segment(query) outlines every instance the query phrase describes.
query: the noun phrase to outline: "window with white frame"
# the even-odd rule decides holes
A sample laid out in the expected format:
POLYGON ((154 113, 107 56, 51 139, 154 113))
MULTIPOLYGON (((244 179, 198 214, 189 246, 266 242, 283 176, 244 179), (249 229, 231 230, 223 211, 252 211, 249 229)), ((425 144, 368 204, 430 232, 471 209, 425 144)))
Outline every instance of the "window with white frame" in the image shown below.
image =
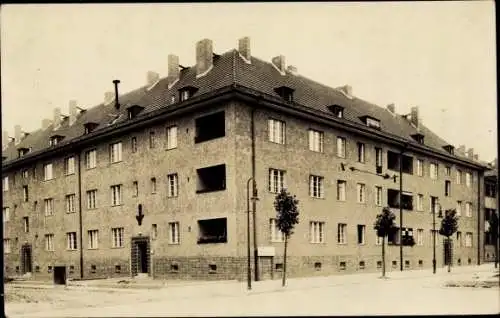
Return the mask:
POLYGON ((45 250, 48 251, 53 251, 55 250, 54 245, 54 234, 45 234, 45 250))
POLYGON ((417 167, 417 175, 419 176, 423 176, 424 174, 423 170, 424 168, 424 164, 422 159, 417 159, 417 163, 416 161, 417 167))
POLYGON ((8 176, 4 176, 3 179, 2 188, 4 192, 9 190, 9 180, 8 176))
POLYGON ((151 238, 152 240, 156 240, 158 236, 158 229, 157 224, 152 224, 151 233, 151 238))
POLYGON ((340 244, 346 244, 347 242, 347 224, 342 223, 338 223, 337 232, 337 243, 340 244))
POLYGON ((378 186, 376 186, 375 189, 376 189, 375 194, 375 204, 378 206, 382 206, 383 203, 382 202, 383 192, 382 187, 378 186))
POLYGON ((280 230, 277 226, 277 220, 273 218, 271 219, 270 220, 270 234, 271 242, 284 242, 284 233, 280 231, 280 230))
POLYGON ((70 250, 76 250, 77 248, 77 241, 76 232, 68 232, 67 234, 66 232, 67 244, 67 249, 70 250))
POLYGON ((310 243, 324 243, 325 241, 324 232, 325 228, 325 223, 323 222, 315 221, 311 221, 310 224, 310 243))
MULTIPOLYGON (((376 163, 376 167, 379 169, 382 169, 383 164, 382 155, 382 148, 380 148, 376 147, 375 150, 376 163)), ((381 173, 381 170, 380 171, 381 173)))
POLYGON ((438 177, 438 165, 435 163, 430 163, 430 178, 436 180, 438 177))
POLYGON ((472 176, 470 172, 466 172, 465 177, 465 183, 467 187, 471 187, 472 181, 472 176))
POLYGON ((177 148, 177 126, 171 126, 166 128, 167 147, 167 149, 172 149, 177 148))
POLYGON ((269 171, 269 191, 272 193, 279 193, 284 187, 284 183, 285 171, 283 170, 274 169, 270 168, 269 171))
POLYGON ((317 152, 323 152, 324 138, 324 133, 313 129, 309 129, 309 150, 317 152))
POLYGON ((451 176, 451 168, 450 166, 446 166, 445 169, 445 176, 451 176))
POLYGON ((152 149, 156 147, 156 140, 155 131, 150 131, 149 136, 149 147, 152 149))
POLYGON ((417 229, 417 245, 419 246, 423 246, 424 244, 424 230, 422 229, 417 229))
POLYGON ((74 213, 75 211, 75 194, 69 194, 68 196, 67 194, 65 198, 66 202, 66 212, 69 213, 74 213))
POLYGON ((111 144, 109 148, 110 150, 110 162, 113 163, 121 162, 122 160, 122 142, 117 142, 112 144, 111 144))
POLYGON ((170 222, 169 225, 169 244, 179 244, 180 242, 180 241, 179 222, 170 222))
POLYGON ((3 222, 8 222, 10 219, 10 208, 8 207, 3 207, 3 222))
POLYGON ((462 233, 459 231, 457 231, 456 235, 457 247, 462 247, 463 243, 462 242, 462 233))
POLYGON ((360 142, 357 143, 358 157, 358 162, 363 163, 365 162, 365 144, 360 142))
POLYGON ((133 181, 132 187, 133 192, 132 196, 135 197, 139 196, 138 195, 139 189, 138 185, 138 181, 133 181))
POLYGON ((323 198, 324 196, 324 189, 323 184, 324 178, 320 176, 310 175, 310 196, 316 198, 323 198))
POLYGON ((44 181, 52 180, 53 178, 53 167, 52 163, 48 163, 50 164, 44 164, 44 181))
POLYGON ((175 172, 175 174, 170 174, 167 176, 168 184, 168 197, 177 197, 178 195, 178 176, 175 172))
POLYGON ((71 157, 65 158, 64 167, 65 165, 65 174, 67 175, 71 175, 75 173, 75 159, 72 155, 71 157))
POLYGON ((137 151, 137 137, 133 136, 132 138, 131 136, 131 151, 132 153, 136 153, 137 151))
POLYGON ((156 178, 154 177, 152 178, 151 179, 151 193, 153 193, 153 194, 157 192, 157 187, 156 178))
POLYGON ((337 157, 344 158, 346 157, 346 139, 343 137, 337 137, 337 157))
POLYGON ((46 198, 48 199, 44 199, 44 208, 45 216, 50 216, 54 214, 53 202, 53 198, 46 198))
POLYGON ((97 190, 95 189, 91 190, 89 190, 86 192, 87 198, 87 209, 96 209, 96 206, 97 190))
POLYGON ((357 203, 365 203, 366 199, 366 188, 365 184, 359 183, 357 185, 357 203))
POLYGON ((110 187, 111 193, 111 204, 112 206, 116 206, 121 205, 121 185, 114 185, 110 187))
POLYGON ((357 243, 360 245, 364 245, 365 243, 365 233, 366 227, 367 226, 358 224, 357 227, 357 243))
POLYGON ((285 144, 285 122, 283 121, 278 120, 274 119, 269 119, 268 122, 269 137, 269 141, 280 144, 285 144))
POLYGON ((7 253, 11 253, 11 243, 10 239, 6 238, 4 238, 3 241, 4 253, 9 254, 7 253))
POLYGON ((29 176, 29 172, 28 169, 23 169, 25 170, 22 170, 21 174, 23 179, 26 180, 27 180, 29 176))
POLYGON ((456 208, 456 215, 459 216, 461 215, 462 211, 462 201, 457 201, 456 208))
POLYGON ((457 184, 461 184, 462 180, 462 172, 461 170, 457 170, 456 175, 456 182, 457 184))
POLYGON ((424 195, 422 194, 417 194, 416 203, 417 212, 418 211, 422 211, 424 210, 423 205, 424 199, 424 195))
POLYGON ((345 201, 346 199, 346 181, 344 180, 337 180, 337 200, 340 201, 345 201))
POLYGON ((445 196, 451 196, 451 181, 447 180, 445 180, 445 196))
POLYGON ((24 232, 27 233, 29 233, 30 229, 29 217, 23 217, 24 232))
POLYGON ((124 228, 122 227, 118 227, 120 228, 112 228, 112 247, 115 248, 119 248, 124 247, 124 228))
POLYGON ((465 205, 465 213, 466 217, 472 217, 472 203, 470 202, 466 202, 465 205))
POLYGON ((91 149, 93 150, 86 151, 85 154, 85 164, 87 169, 91 169, 96 167, 96 156, 97 154, 96 149, 91 149))
POLYGON ((97 249, 98 247, 98 230, 88 230, 88 249, 97 249))
POLYGON ((473 236, 471 235, 474 235, 470 232, 467 232, 465 238, 465 247, 472 247, 473 236))
POLYGON ((23 189, 23 202, 28 202, 29 200, 29 195, 28 186, 26 185, 24 185, 22 189, 23 189))

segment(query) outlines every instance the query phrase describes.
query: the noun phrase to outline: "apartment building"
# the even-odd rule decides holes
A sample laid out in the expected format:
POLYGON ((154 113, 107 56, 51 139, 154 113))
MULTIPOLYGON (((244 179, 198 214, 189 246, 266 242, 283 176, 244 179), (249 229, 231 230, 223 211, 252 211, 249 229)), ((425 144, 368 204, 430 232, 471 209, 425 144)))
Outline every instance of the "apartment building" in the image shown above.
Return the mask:
MULTIPOLYGON (((168 75, 162 79, 157 73, 148 72, 145 86, 124 94, 119 94, 119 83, 115 81, 115 93, 109 91, 100 105, 88 108, 70 100, 67 115, 55 108, 52 120, 42 119, 42 129, 26 134, 16 125, 14 138, 5 140, 2 155, 4 247, 4 269, 8 275, 29 275, 40 278, 65 277, 77 279, 145 274, 156 277, 191 279, 244 279, 246 274, 248 193, 255 193, 255 238, 249 239, 256 256, 259 279, 279 278, 283 267, 283 237, 275 226, 273 202, 276 193, 285 187, 300 200, 300 222, 289 242, 287 270, 292 277, 379 270, 381 266, 381 248, 373 227, 376 216, 385 205, 396 212, 399 232, 390 237, 386 254, 389 269, 429 269, 432 265, 432 213, 455 207, 461 216, 454 246, 454 260, 457 265, 478 264, 483 256, 484 219, 482 215, 484 167, 472 150, 450 145, 423 125, 416 106, 408 114, 397 114, 394 104, 380 107, 355 96, 350 86, 331 88, 300 75, 295 67, 286 65, 285 57, 280 55, 267 62, 252 56, 249 37, 239 39, 238 48, 221 54, 214 53, 212 40, 204 39, 196 44, 196 64, 190 67, 181 66, 178 55, 167 55, 168 75), (255 191, 247 189, 251 178, 255 179, 255 191)), ((442 240, 438 235, 438 266, 443 266, 442 240)))
POLYGON ((484 200, 484 220, 485 224, 484 243, 484 253, 483 253, 485 261, 495 261, 495 239, 494 235, 492 235, 490 226, 489 225, 489 221, 493 213, 498 213, 497 205, 498 203, 498 164, 496 160, 490 164, 490 170, 485 171, 485 184, 484 191, 485 189, 484 200))

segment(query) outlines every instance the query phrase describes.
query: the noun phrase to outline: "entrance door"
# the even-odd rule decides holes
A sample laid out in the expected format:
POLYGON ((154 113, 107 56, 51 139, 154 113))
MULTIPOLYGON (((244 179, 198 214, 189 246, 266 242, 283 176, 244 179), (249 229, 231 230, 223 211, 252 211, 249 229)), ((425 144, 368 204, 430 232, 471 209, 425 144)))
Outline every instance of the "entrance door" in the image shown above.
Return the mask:
POLYGON ((54 269, 54 283, 57 284, 66 284, 66 267, 64 266, 55 266, 54 269))
POLYGON ((141 273, 149 273, 150 261, 150 252, 149 237, 132 237, 131 252, 131 257, 132 273, 135 275, 141 273))
POLYGON ((451 263, 452 266, 453 247, 453 244, 451 239, 445 239, 444 242, 444 264, 447 265, 451 263))
POLYGON ((262 280, 266 280, 273 279, 273 257, 271 256, 260 256, 259 259, 260 277, 258 277, 262 280))
POLYGON ((30 273, 32 272, 32 252, 31 245, 27 244, 22 246, 21 253, 21 260, 22 264, 21 265, 23 274, 30 273))

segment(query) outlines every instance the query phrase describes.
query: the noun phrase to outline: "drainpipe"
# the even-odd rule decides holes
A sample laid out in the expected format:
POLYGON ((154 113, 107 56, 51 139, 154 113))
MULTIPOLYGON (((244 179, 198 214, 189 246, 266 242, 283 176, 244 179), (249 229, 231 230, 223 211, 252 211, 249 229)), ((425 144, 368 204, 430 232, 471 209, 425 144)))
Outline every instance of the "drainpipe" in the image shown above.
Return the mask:
MULTIPOLYGON (((253 185, 253 198, 257 198, 257 191, 255 177, 256 172, 255 151, 255 125, 254 121, 255 113, 255 108, 252 107, 251 116, 251 157, 253 185)), ((254 264, 254 271, 255 281, 259 281, 259 272, 258 259, 257 236, 256 209, 256 200, 254 199, 252 200, 253 220, 253 230, 254 264)))
MULTIPOLYGON (((477 246, 477 265, 481 265, 481 258, 480 260, 481 254, 480 252, 482 245, 484 246, 483 242, 481 242, 481 225, 480 227, 482 217, 481 216, 481 180, 480 176, 482 171, 478 171, 478 176, 477 181, 478 185, 477 190, 478 188, 478 197, 477 212, 478 210, 477 216, 478 220, 477 225, 477 232, 478 230, 477 237, 478 241, 477 246)), ((484 183, 484 176, 482 179, 484 183)))
POLYGON ((403 227, 403 213, 402 194, 403 190, 402 181, 402 161, 403 163, 402 157, 404 152, 404 148, 400 151, 399 162, 399 212, 400 228, 399 239, 400 245, 400 271, 403 271, 403 244, 402 239, 403 231, 402 233, 403 227))
POLYGON ((81 152, 79 152, 78 155, 78 198, 79 220, 79 230, 80 252, 80 279, 84 279, 84 270, 83 265, 84 267, 83 254, 83 227, 82 206, 82 195, 81 174, 81 152))

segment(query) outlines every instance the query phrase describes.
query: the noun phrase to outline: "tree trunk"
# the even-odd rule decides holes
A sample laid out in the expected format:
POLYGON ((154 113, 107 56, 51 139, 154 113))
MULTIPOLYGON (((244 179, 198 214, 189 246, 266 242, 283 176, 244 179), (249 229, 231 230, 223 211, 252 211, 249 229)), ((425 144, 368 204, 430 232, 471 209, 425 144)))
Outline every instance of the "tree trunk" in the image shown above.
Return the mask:
POLYGON ((448 245, 448 251, 449 255, 448 260, 448 272, 451 272, 452 254, 453 256, 452 249, 451 241, 450 237, 447 237, 448 245))
POLYGON ((385 236, 383 236, 382 243, 382 277, 385 277, 385 236))
POLYGON ((283 269, 282 284, 283 288, 285 286, 286 276, 286 266, 287 248, 287 235, 285 235, 284 248, 284 252, 283 269))
POLYGON ((497 236, 495 238, 495 266, 493 267, 497 268, 498 267, 499 257, 499 238, 497 233, 497 236))

